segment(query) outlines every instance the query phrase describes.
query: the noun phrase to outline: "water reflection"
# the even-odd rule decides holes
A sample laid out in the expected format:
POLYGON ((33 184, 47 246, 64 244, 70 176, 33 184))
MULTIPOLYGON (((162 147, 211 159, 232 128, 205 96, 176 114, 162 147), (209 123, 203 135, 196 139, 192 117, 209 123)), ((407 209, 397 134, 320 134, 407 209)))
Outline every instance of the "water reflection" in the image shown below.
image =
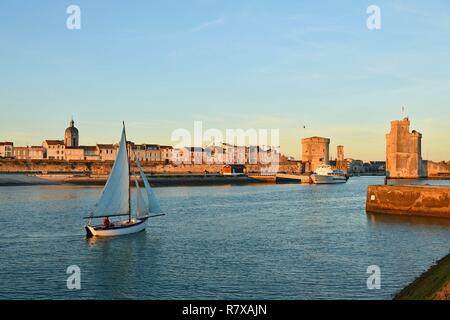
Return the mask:
POLYGON ((136 243, 142 243, 146 241, 145 232, 146 231, 143 231, 135 234, 113 237, 94 237, 86 238, 86 245, 87 243, 89 249, 92 249, 97 247, 97 245, 100 249, 101 250, 105 250, 102 248, 108 248, 110 244, 110 243, 114 243, 116 241, 120 242, 124 242, 126 240, 127 243, 135 244, 136 243))
POLYGON ((127 292, 135 286, 136 274, 140 267, 141 262, 140 257, 146 248, 147 240, 146 232, 138 232, 140 233, 117 237, 99 238, 91 238, 87 239, 86 243, 89 249, 93 251, 90 259, 90 265, 95 272, 96 280, 101 297, 129 298, 127 292))
POLYGON ((378 224, 400 224, 404 225, 405 224, 426 225, 430 225, 450 227, 450 219, 446 218, 432 217, 410 216, 404 215, 393 215, 383 214, 367 213, 367 218, 369 222, 375 225, 378 224))
POLYGON ((28 195, 29 192, 27 188, 33 188, 33 198, 28 200, 49 201, 70 201, 83 199, 86 195, 86 189, 91 189, 90 194, 95 197, 100 193, 101 189, 97 187, 95 188, 87 188, 84 186, 62 185, 63 186, 40 186, 26 187, 21 191, 28 195))

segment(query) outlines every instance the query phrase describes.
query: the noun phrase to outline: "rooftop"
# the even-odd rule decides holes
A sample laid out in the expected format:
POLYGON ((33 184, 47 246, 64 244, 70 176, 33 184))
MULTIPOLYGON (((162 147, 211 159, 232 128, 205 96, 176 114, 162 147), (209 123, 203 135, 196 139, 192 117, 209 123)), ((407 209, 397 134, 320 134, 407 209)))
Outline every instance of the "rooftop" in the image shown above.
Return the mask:
POLYGON ((96 146, 100 149, 114 149, 115 147, 115 145, 113 144, 97 144, 96 146))
POLYGON ((64 141, 62 140, 45 140, 43 141, 49 145, 64 145, 64 141))
POLYGON ((305 141, 315 140, 320 141, 326 142, 328 141, 329 143, 330 139, 328 138, 316 136, 312 136, 314 137, 310 137, 304 138, 303 137, 302 142, 305 141))

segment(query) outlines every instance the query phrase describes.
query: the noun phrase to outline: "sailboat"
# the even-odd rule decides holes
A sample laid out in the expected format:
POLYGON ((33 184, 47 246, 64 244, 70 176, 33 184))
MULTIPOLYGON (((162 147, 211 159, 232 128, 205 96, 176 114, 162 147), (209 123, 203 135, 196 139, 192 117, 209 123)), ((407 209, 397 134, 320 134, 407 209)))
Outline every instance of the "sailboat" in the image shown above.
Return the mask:
POLYGON ((85 227, 87 237, 106 237, 124 235, 138 232, 145 229, 149 218, 153 217, 162 216, 161 210, 157 199, 137 158, 134 159, 139 170, 139 173, 144 183, 145 190, 147 197, 147 203, 145 201, 135 172, 133 172, 136 188, 135 200, 136 202, 134 214, 132 214, 130 183, 131 178, 130 163, 130 158, 128 152, 125 125, 124 123, 119 148, 112 170, 104 187, 102 194, 93 211, 89 216, 84 218, 89 219, 85 227), (92 224, 92 219, 107 218, 107 223, 99 224, 92 224), (123 217, 128 216, 123 220, 110 222, 109 217, 123 217))

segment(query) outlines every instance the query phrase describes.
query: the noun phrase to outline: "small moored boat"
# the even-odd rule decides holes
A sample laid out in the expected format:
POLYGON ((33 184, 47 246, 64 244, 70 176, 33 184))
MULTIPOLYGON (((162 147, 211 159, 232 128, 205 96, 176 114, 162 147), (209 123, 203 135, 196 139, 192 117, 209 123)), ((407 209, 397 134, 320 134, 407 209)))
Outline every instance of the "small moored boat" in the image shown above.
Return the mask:
POLYGON ((89 220, 85 227, 87 237, 105 237, 116 236, 134 233, 141 231, 145 229, 149 218, 163 215, 156 197, 140 164, 136 157, 135 160, 139 170, 140 175, 144 183, 145 191, 147 195, 147 202, 144 200, 135 171, 133 172, 136 188, 136 202, 134 215, 132 215, 131 204, 130 179, 131 175, 130 168, 130 159, 128 152, 126 134, 124 124, 118 152, 111 172, 106 183, 100 198, 96 205, 95 209, 90 216, 86 217, 89 220), (106 218, 105 223, 96 225, 91 223, 93 219, 106 218), (128 216, 125 220, 114 221, 110 222, 108 218, 128 216))
POLYGON ((348 176, 344 174, 344 172, 338 170, 334 170, 328 165, 323 164, 319 166, 311 176, 312 182, 316 184, 327 184, 346 183, 348 179, 348 176))

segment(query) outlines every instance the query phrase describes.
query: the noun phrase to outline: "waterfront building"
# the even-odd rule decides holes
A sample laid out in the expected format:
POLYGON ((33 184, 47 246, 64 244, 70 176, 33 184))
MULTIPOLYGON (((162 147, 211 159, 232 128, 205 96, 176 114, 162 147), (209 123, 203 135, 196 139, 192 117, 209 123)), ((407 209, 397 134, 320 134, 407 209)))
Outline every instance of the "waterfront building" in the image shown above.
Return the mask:
POLYGON ((15 159, 28 160, 40 160, 44 159, 45 153, 45 149, 41 146, 28 146, 26 147, 14 147, 13 150, 13 156, 15 159))
POLYGON ((364 162, 361 160, 347 159, 348 166, 347 169, 348 173, 355 175, 358 175, 364 172, 364 162))
POLYGON ((172 162, 176 164, 204 164, 203 160, 207 161, 207 157, 205 151, 202 147, 184 147, 182 148, 176 148, 172 150, 172 162))
POLYGON ((230 164, 243 164, 250 163, 250 161, 257 161, 258 157, 258 153, 260 150, 260 146, 241 146, 233 145, 226 143, 222 143, 221 147, 223 151, 222 155, 223 163, 230 164))
POLYGON ((245 164, 246 162, 246 147, 244 146, 238 146, 234 145, 232 151, 233 149, 233 160, 229 163, 236 164, 245 164))
POLYGON ((13 142, 0 142, 0 157, 7 158, 12 158, 13 156, 13 150, 14 146, 13 142))
POLYGON ((159 148, 161 154, 160 157, 161 161, 165 161, 163 162, 167 164, 170 162, 171 162, 172 158, 173 147, 171 146, 161 145, 159 148))
POLYGON ((79 146, 66 146, 65 151, 65 160, 70 161, 78 161, 85 160, 84 149, 83 147, 79 146))
POLYGON ((45 158, 47 159, 64 160, 65 158, 65 144, 63 140, 44 140, 42 146, 45 150, 45 158))
POLYGON ((280 154, 276 149, 272 148, 265 150, 261 148, 258 148, 258 163, 265 164, 276 164, 280 163, 282 159, 281 160, 280 154))
POLYGON ((236 146, 226 143, 222 143, 221 146, 223 149, 223 163, 229 164, 233 164, 236 163, 235 160, 237 158, 236 154, 237 154, 236 146))
POLYGON ((44 159, 45 155, 45 149, 41 146, 30 146, 32 147, 28 147, 28 159, 31 160, 40 160, 44 159))
POLYGON ((370 164, 369 171, 375 173, 385 173, 386 167, 386 162, 384 161, 370 161, 369 164, 370 164))
POLYGON ((95 146, 88 146, 66 147, 65 150, 65 156, 66 154, 65 160, 70 161, 113 161, 117 153, 115 146, 111 144, 98 144, 95 146))
POLYGON ((257 164, 259 159, 259 154, 261 150, 262 149, 258 146, 253 145, 246 148, 246 159, 248 164, 257 164))
POLYGON ((130 154, 130 158, 134 158, 135 155, 137 157, 139 161, 144 162, 160 162, 161 160, 161 153, 159 145, 153 144, 141 144, 137 145, 133 143, 131 143, 131 148, 132 152, 130 154))
POLYGON ((191 164, 192 157, 191 155, 190 148, 186 147, 181 147, 183 148, 174 148, 172 151, 172 157, 171 161, 176 164, 191 164))
POLYGON ((116 157, 118 148, 118 145, 110 144, 97 144, 96 147, 96 151, 98 155, 98 160, 103 161, 114 161, 116 157))
POLYGON ((189 147, 188 150, 190 153, 191 163, 196 164, 201 164, 203 163, 204 153, 204 149, 201 147, 189 147))
POLYGON ((172 163, 177 164, 181 164, 182 162, 181 157, 182 159, 181 154, 182 153, 181 148, 173 148, 172 151, 172 158, 170 160, 172 163))
POLYGON ((28 147, 14 147, 13 150, 13 156, 15 159, 26 160, 27 160, 29 156, 29 152, 28 147))
POLYGON ((318 137, 313 137, 305 138, 301 140, 302 146, 302 160, 304 167, 305 172, 309 173, 314 172, 317 167, 323 164, 328 164, 329 158, 329 149, 330 139, 328 138, 318 137))
POLYGON ((210 164, 223 164, 224 162, 224 154, 225 152, 223 147, 222 146, 214 145, 215 144, 207 146, 204 150, 205 154, 204 160, 205 158, 205 163, 210 164))
POLYGON ((97 151, 97 147, 95 146, 85 146, 81 147, 84 149, 84 160, 89 161, 94 161, 99 160, 99 157, 97 151))

